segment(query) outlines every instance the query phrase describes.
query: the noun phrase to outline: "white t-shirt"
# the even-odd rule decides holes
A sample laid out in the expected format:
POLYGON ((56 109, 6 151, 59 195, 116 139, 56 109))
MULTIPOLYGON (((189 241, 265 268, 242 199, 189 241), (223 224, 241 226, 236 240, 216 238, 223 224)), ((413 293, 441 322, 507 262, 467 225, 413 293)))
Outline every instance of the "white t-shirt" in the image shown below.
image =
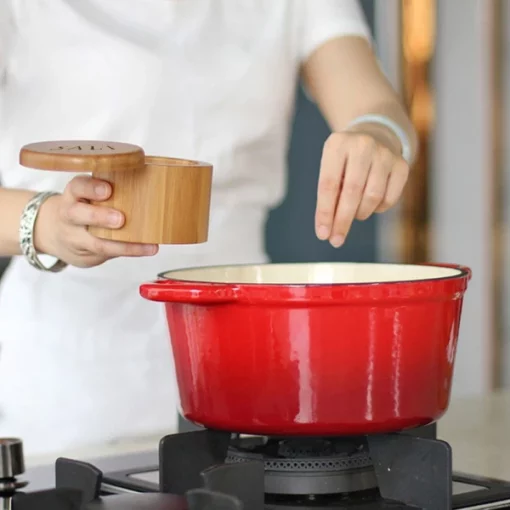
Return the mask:
POLYGON ((18 165, 19 147, 34 141, 66 139, 103 139, 141 144, 147 154, 206 160, 214 165, 210 241, 204 245, 163 247, 155 258, 115 260, 89 270, 70 268, 59 274, 44 274, 33 269, 21 258, 15 260, 0 285, 0 435, 22 436, 28 453, 44 453, 131 437, 175 430, 177 397, 163 306, 140 299, 137 286, 165 270, 185 266, 266 261, 263 230, 268 211, 284 197, 286 183, 286 154, 300 63, 315 49, 330 38, 345 35, 370 36, 357 0, 0 0, 0 178, 4 186, 37 190, 62 190, 73 175, 67 173, 29 170, 18 165))

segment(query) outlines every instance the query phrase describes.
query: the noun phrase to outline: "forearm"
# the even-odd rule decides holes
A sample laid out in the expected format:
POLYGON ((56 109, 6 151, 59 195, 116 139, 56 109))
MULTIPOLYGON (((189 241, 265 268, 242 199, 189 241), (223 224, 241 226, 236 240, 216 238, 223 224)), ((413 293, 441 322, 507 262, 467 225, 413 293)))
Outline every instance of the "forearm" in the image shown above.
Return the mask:
MULTIPOLYGON (((33 191, 4 188, 0 187, 0 257, 7 257, 19 255, 21 254, 19 243, 19 228, 20 220, 23 210, 26 205, 35 194, 33 191)), ((44 244, 40 238, 43 237, 43 229, 36 228, 34 232, 34 243, 36 247, 42 251, 44 244)), ((44 205, 41 208, 36 224, 42 220, 47 211, 44 205)))
MULTIPOLYGON (((303 66, 303 78, 307 87, 333 131, 338 132, 344 130, 352 119, 368 114, 385 115, 395 122, 406 132, 414 156, 417 152, 418 146, 415 130, 398 96, 380 69, 375 57, 366 41, 358 37, 346 37, 330 41, 316 51, 303 66)), ((388 128, 374 124, 359 124, 351 130, 368 133, 393 150, 401 150, 399 139, 388 128)))
POLYGON ((0 187, 0 256, 12 256, 21 254, 19 243, 19 225, 20 219, 23 209, 30 199, 34 196, 34 192, 25 190, 9 189, 0 187))

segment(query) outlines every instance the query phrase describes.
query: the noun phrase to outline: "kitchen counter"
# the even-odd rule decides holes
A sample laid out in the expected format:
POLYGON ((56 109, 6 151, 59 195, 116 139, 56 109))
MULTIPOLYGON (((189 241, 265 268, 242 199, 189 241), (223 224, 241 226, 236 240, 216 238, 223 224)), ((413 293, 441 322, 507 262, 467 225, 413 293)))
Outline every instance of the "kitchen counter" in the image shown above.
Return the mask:
MULTIPOLYGON (((439 422, 439 437, 449 442, 453 449, 454 470, 466 473, 510 480, 510 391, 485 397, 453 399, 448 412, 439 422)), ((90 461, 104 471, 113 471, 128 467, 157 464, 157 451, 159 440, 166 432, 162 432, 156 436, 92 447, 66 452, 62 452, 61 456, 90 461)), ((27 477, 31 482, 31 488, 36 489, 49 486, 52 482, 53 472, 48 466, 54 462, 56 456, 27 458, 28 473, 27 477)))
POLYGON ((439 437, 449 442, 453 450, 453 462, 455 470, 473 474, 510 480, 510 391, 484 397, 453 399, 447 413, 438 423, 439 437))

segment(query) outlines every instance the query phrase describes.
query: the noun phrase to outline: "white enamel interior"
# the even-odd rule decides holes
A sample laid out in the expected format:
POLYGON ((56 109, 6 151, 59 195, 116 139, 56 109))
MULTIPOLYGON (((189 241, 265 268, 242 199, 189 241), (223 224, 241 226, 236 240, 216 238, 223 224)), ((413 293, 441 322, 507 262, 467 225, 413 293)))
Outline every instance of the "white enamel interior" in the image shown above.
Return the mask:
POLYGON ((165 273, 162 277, 180 280, 199 282, 251 284, 344 284, 367 283, 396 282, 439 279, 461 275, 461 270, 451 268, 420 265, 364 263, 303 263, 301 264, 276 264, 221 266, 177 270, 165 273))

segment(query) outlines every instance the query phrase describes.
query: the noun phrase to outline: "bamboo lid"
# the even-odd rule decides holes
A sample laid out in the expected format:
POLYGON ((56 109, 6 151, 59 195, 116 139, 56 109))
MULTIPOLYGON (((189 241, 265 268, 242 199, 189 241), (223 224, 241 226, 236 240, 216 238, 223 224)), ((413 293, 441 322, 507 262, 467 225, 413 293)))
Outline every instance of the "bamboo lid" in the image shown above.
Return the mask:
POLYGON ((43 170, 51 170, 77 172, 106 172, 136 170, 144 167, 145 157, 143 149, 135 145, 125 143, 83 140, 70 140, 66 141, 58 141, 42 142, 25 145, 20 152, 20 164, 25 167, 43 170))

